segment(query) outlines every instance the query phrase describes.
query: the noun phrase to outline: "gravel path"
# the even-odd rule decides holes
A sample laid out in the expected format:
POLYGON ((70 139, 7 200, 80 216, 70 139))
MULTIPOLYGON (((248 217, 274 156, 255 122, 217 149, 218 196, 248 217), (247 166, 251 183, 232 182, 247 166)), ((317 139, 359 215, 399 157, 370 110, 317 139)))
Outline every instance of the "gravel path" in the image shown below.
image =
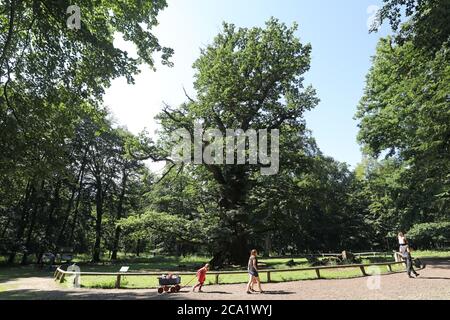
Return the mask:
POLYGON ((410 279, 403 273, 399 273, 384 275, 379 278, 379 289, 369 289, 377 286, 377 280, 371 277, 340 280, 316 280, 270 284, 262 284, 266 294, 253 294, 249 295, 245 293, 245 285, 241 284, 235 285, 220 285, 208 286, 204 288, 205 293, 193 293, 187 288, 177 294, 170 294, 158 295, 154 289, 148 290, 135 290, 121 289, 113 290, 91 289, 66 289, 54 282, 53 278, 45 277, 37 277, 16 279, 2 284, 4 292, 0 292, 0 299, 50 299, 54 300, 69 299, 103 299, 107 300, 114 299, 191 300, 322 300, 402 300, 431 299, 450 300, 450 260, 442 260, 438 261, 427 261, 427 268, 421 271, 421 276, 416 279, 410 279))

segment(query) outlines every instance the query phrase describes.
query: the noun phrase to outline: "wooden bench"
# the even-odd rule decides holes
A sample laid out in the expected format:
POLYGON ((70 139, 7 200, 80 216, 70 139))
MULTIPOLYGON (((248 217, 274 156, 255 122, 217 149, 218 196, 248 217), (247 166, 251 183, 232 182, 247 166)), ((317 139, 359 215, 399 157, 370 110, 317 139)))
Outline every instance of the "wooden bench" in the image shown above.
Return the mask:
POLYGON ((61 265, 64 261, 64 263, 68 263, 72 262, 74 254, 73 255, 73 250, 69 248, 61 248, 60 252, 56 255, 56 259, 61 265))

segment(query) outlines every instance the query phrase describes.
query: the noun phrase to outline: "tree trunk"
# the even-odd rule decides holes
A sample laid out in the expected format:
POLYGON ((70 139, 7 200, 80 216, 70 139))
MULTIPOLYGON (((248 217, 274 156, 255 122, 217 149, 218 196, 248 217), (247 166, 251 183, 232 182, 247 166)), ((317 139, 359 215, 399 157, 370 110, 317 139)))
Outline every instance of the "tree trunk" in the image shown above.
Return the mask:
POLYGON ((0 236, 0 239, 4 239, 7 229, 8 230, 11 220, 11 218, 8 218, 7 222, 5 223, 7 224, 5 224, 0 236))
MULTIPOLYGON (((25 245, 25 250, 23 253, 21 264, 26 266, 27 262, 28 254, 30 253, 32 236, 34 229, 38 212, 42 210, 45 204, 41 204, 42 199, 40 194, 39 197, 35 197, 35 200, 32 211, 30 225, 28 229, 25 245)), ((43 180, 41 184, 40 191, 38 192, 43 192, 45 182, 43 180)))
POLYGON ((71 196, 68 203, 65 216, 64 215, 64 220, 60 230, 58 234, 58 237, 56 243, 56 250, 57 252, 59 247, 62 243, 62 240, 68 224, 70 216, 70 213, 72 209, 74 200, 75 198, 76 190, 76 186, 72 188, 71 196))
MULTIPOLYGON (((122 185, 121 188, 121 193, 119 197, 119 200, 117 212, 117 221, 121 219, 123 214, 123 208, 124 200, 126 192, 127 178, 128 178, 125 168, 123 171, 122 185)), ((119 245, 121 230, 120 226, 116 226, 115 233, 113 245, 113 249, 111 258, 112 260, 116 260, 119 247, 119 245)))
POLYGON ((53 230, 54 226, 54 217, 57 216, 57 213, 60 209, 60 195, 61 181, 59 180, 56 185, 54 192, 53 200, 49 209, 48 216, 48 220, 45 232, 45 237, 46 241, 45 246, 40 250, 48 251, 49 249, 53 249, 54 243, 54 234, 53 230))
POLYGON ((216 250, 210 263, 214 268, 219 268, 227 264, 233 265, 246 266, 250 255, 250 251, 248 246, 247 235, 241 234, 232 237, 229 241, 219 244, 219 250, 216 250))
POLYGON ((138 239, 136 245, 136 256, 139 257, 140 255, 140 239, 138 239))
POLYGON ((93 252, 93 262, 100 262, 101 248, 102 227, 103 207, 103 199, 104 197, 103 192, 103 188, 102 183, 100 178, 97 178, 96 202, 96 222, 95 229, 96 235, 94 247, 93 252))
POLYGON ((221 193, 221 197, 219 204, 221 213, 221 219, 222 229, 227 231, 225 236, 218 240, 217 248, 210 263, 214 268, 220 268, 225 264, 229 264, 245 266, 247 264, 249 256, 249 250, 248 241, 249 225, 245 202, 246 190, 249 186, 245 173, 239 167, 233 171, 229 171, 222 184, 221 193))
POLYGON ((41 252, 36 255, 36 260, 37 258, 36 264, 38 264, 38 265, 42 263, 42 259, 44 254, 45 253, 41 252))
MULTIPOLYGON (((28 182, 25 193, 25 195, 21 212, 21 216, 17 232, 16 241, 15 245, 20 244, 22 241, 28 219, 29 213, 29 207, 35 195, 35 190, 31 182, 28 182)), ((8 260, 8 264, 13 264, 15 260, 17 253, 17 247, 11 251, 8 260)))
POLYGON ((272 245, 270 234, 267 234, 265 240, 265 250, 264 254, 267 258, 268 257, 270 256, 271 248, 271 243, 272 245))
POLYGON ((73 219, 69 235, 68 242, 69 244, 73 242, 74 240, 75 229, 78 221, 79 207, 80 202, 82 197, 82 188, 80 185, 80 187, 76 202, 73 217, 73 219))
POLYGON ((119 247, 120 235, 121 230, 120 226, 117 226, 115 230, 114 242, 113 243, 113 248, 111 256, 111 260, 117 260, 118 248, 119 247))
POLYGON ((68 243, 72 243, 73 239, 74 230, 76 226, 76 217, 79 204, 80 200, 81 193, 83 188, 84 177, 86 165, 87 155, 87 151, 85 151, 83 158, 81 167, 77 177, 76 185, 73 186, 71 196, 67 207, 66 212, 65 218, 59 234, 57 242, 57 247, 61 244, 65 231, 69 222, 70 217, 73 206, 74 199, 77 194, 77 199, 75 209, 73 223, 68 239, 68 243), (78 189, 77 187, 78 184, 78 189))

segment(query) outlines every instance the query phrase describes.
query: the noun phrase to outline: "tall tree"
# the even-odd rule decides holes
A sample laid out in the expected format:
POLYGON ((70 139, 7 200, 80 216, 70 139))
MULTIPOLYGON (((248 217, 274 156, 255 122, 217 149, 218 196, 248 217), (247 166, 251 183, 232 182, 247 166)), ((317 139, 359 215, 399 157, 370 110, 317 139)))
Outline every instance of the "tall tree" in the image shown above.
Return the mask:
POLYGON ((450 6, 449 1, 433 0, 386 0, 380 15, 382 19, 388 19, 394 29, 398 31, 395 37, 390 37, 380 40, 372 67, 367 77, 365 93, 360 103, 356 117, 360 120, 359 140, 364 146, 366 153, 376 158, 383 155, 394 160, 382 164, 383 170, 376 170, 378 178, 368 180, 369 185, 373 182, 375 189, 380 181, 389 181, 390 186, 384 195, 379 191, 375 192, 375 202, 371 204, 372 208, 384 201, 384 211, 396 212, 399 216, 392 225, 401 228, 408 228, 415 223, 428 222, 449 218, 450 190, 450 58, 449 50, 450 32, 448 21, 450 6), (406 7, 407 21, 401 24, 401 7, 406 7))
POLYGON ((359 138, 370 154, 377 156, 384 152, 389 156, 401 159, 410 170, 405 171, 403 176, 408 178, 412 190, 417 190, 417 196, 427 194, 429 201, 421 210, 427 210, 431 213, 446 215, 450 192, 449 178, 450 174, 450 99, 449 95, 450 89, 450 56, 448 50, 443 49, 438 52, 435 59, 431 60, 409 42, 402 45, 395 45, 388 39, 383 39, 379 44, 373 67, 369 73, 365 93, 358 110, 357 117, 361 120, 359 138))
MULTIPOLYGON (((227 129, 237 130, 260 129, 282 129, 285 125, 300 133, 304 130, 303 112, 313 108, 318 102, 312 87, 303 88, 303 74, 309 70, 311 46, 302 44, 295 34, 298 25, 289 28, 272 17, 266 24, 265 28, 237 28, 231 24, 224 24, 222 32, 214 39, 213 43, 202 50, 200 58, 193 64, 196 71, 194 86, 197 94, 195 99, 189 98, 189 102, 175 109, 167 107, 159 116, 163 127, 163 135, 167 136, 176 128, 185 128, 194 133, 194 120, 202 120, 204 130, 218 128, 225 137, 227 129)), ((232 263, 245 263, 248 253, 248 233, 249 225, 247 200, 253 174, 258 170, 259 166, 239 165, 212 165, 204 164, 203 168, 207 170, 218 186, 222 236, 216 238, 216 247, 213 264, 220 265, 226 261, 232 263)), ((282 149, 290 146, 283 145, 282 149)))

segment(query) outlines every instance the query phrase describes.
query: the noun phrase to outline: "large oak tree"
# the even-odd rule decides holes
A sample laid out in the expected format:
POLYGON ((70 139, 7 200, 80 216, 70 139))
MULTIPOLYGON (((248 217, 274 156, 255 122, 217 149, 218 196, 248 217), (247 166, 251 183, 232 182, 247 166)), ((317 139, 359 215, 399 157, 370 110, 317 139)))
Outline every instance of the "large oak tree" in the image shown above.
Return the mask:
MULTIPOLYGON (((234 25, 225 23, 222 31, 207 48, 202 49, 200 57, 193 65, 196 71, 194 87, 196 91, 195 97, 190 97, 188 102, 177 108, 166 107, 159 116, 163 128, 162 136, 167 138, 175 129, 184 128, 193 134, 194 130, 194 121, 201 121, 204 130, 218 128, 225 137, 227 129, 237 130, 260 129, 280 129, 283 136, 283 127, 290 128, 290 134, 301 134, 304 129, 303 113, 312 109, 318 102, 313 89, 303 85, 304 75, 310 67, 311 46, 302 44, 296 35, 297 25, 289 27, 275 19, 270 19, 263 28, 238 28, 234 25)), ((240 165, 224 165, 204 164, 203 167, 216 182, 219 190, 217 201, 220 209, 221 225, 215 238, 215 254, 212 263, 218 265, 224 262, 244 264, 248 256, 249 209, 248 204, 248 191, 252 186, 260 166, 240 165)), ((296 146, 282 145, 279 152, 296 146)))

